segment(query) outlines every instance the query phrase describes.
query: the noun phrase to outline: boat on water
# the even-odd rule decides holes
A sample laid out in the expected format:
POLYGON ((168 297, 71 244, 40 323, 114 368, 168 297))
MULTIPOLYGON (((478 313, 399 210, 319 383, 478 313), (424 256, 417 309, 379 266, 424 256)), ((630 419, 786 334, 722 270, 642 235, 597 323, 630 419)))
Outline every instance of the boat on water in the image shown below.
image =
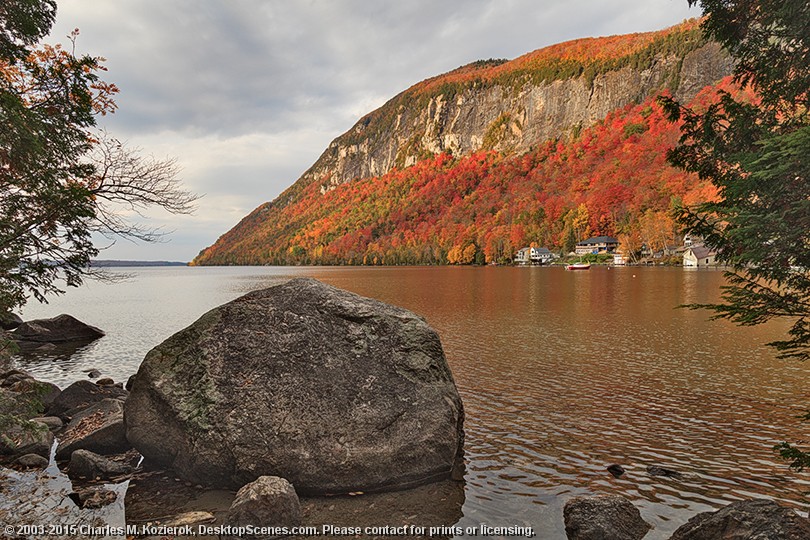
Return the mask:
POLYGON ((566 265, 566 270, 589 270, 591 265, 589 264, 591 263, 572 263, 574 264, 570 264, 566 265))

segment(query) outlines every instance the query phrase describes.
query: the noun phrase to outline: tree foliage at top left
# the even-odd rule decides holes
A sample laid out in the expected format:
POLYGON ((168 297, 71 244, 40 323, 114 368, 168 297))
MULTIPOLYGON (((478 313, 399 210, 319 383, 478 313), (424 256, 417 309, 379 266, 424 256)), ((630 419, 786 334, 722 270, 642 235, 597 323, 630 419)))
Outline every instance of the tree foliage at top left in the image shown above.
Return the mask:
POLYGON ((77 286, 89 272, 89 262, 99 252, 92 239, 92 232, 114 233, 152 240, 159 235, 115 217, 116 204, 137 208, 159 206, 176 213, 191 213, 197 196, 180 189, 174 162, 146 159, 96 130, 96 118, 116 110, 114 97, 118 90, 115 85, 101 79, 104 58, 74 54, 77 30, 69 35, 71 48, 38 44, 54 23, 56 7, 52 0, 5 0, 0 7, 0 135, 0 311, 22 306, 29 295, 43 302, 47 295, 61 292, 60 285, 77 286), (141 169, 121 171, 136 164, 141 169))

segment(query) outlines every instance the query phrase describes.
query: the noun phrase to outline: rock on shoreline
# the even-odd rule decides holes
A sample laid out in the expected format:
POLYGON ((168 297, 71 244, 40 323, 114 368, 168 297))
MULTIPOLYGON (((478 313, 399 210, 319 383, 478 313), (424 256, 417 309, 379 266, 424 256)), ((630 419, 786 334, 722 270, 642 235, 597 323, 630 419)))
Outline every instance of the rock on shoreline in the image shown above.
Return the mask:
POLYGON ((437 334, 423 319, 409 311, 343 291, 311 279, 294 279, 280 286, 253 292, 215 309, 149 352, 133 380, 132 391, 124 409, 128 439, 150 461, 175 470, 180 476, 195 483, 236 488, 265 475, 286 477, 302 495, 399 489, 449 477, 463 449, 463 408, 437 334))
POLYGON ((33 320, 21 323, 14 330, 10 332, 10 336, 15 340, 22 342, 51 343, 57 343, 77 341, 91 341, 102 337, 106 334, 98 328, 86 324, 67 314, 62 314, 54 318, 33 320))

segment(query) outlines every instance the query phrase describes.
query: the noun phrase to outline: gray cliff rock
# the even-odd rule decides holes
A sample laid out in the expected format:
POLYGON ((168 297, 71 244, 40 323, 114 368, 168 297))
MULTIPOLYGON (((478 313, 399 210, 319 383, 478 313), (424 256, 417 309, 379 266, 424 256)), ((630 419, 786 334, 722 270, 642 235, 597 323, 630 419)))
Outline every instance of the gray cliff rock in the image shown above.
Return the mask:
POLYGON ((450 152, 454 155, 466 155, 482 149, 521 153, 546 140, 559 137, 572 130, 592 125, 614 110, 641 101, 669 87, 676 98, 687 101, 693 98, 700 90, 730 74, 733 68, 732 59, 715 43, 708 43, 681 56, 674 54, 658 54, 647 65, 640 67, 628 66, 598 74, 591 80, 584 76, 537 82, 529 80, 519 86, 502 84, 472 85, 446 92, 437 92, 421 100, 414 100, 412 89, 404 92, 361 120, 348 132, 335 139, 301 179, 305 183, 320 181, 324 192, 353 179, 383 175, 393 168, 411 165, 426 153, 450 152))
POLYGON ((248 294, 213 310, 148 353, 135 378, 124 410, 128 439, 147 459, 172 469, 194 483, 238 487, 265 475, 284 477, 301 493, 314 494, 396 489, 449 477, 463 447, 463 408, 437 334, 421 318, 408 311, 322 284, 312 279, 295 279, 285 284, 248 294))

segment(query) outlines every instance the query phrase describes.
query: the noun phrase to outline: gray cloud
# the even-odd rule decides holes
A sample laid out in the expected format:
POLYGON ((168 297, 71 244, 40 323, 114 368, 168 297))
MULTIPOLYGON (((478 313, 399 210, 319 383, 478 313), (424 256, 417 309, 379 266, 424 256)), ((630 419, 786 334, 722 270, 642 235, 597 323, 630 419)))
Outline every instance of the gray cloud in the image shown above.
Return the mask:
POLYGON ((165 245, 141 247, 119 242, 104 256, 126 258, 162 258, 161 253, 174 253, 176 258, 189 259, 256 206, 275 197, 316 160, 329 141, 347 129, 361 116, 416 82, 481 58, 512 58, 547 45, 574 38, 656 30, 700 13, 689 9, 686 0, 615 0, 607 3, 582 0, 449 0, 441 3, 424 0, 311 0, 307 1, 217 0, 117 0, 113 1, 61 0, 51 41, 58 41, 76 26, 81 29, 78 50, 107 58, 107 78, 120 86, 119 111, 102 122, 115 135, 158 155, 175 155, 184 169, 183 178, 190 189, 208 194, 194 220, 161 217, 169 229, 176 229, 174 249, 165 245))

